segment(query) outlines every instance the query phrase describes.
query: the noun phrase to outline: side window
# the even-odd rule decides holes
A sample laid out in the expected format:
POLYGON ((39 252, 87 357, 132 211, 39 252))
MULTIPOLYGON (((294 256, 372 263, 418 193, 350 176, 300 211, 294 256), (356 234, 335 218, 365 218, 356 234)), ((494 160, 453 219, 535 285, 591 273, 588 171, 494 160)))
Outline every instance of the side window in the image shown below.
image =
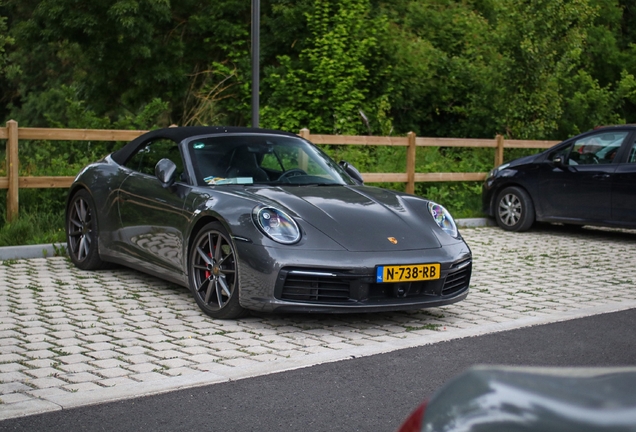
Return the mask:
POLYGON ((615 132, 603 132, 587 136, 575 141, 569 152, 568 159, 568 164, 573 165, 606 164, 612 163, 622 143, 629 132, 623 131, 615 132))
POLYGON ((636 163, 636 140, 632 145, 628 156, 627 163, 636 163))
POLYGON ((178 180, 183 172, 183 163, 177 143, 166 139, 159 139, 148 144, 131 157, 125 165, 129 168, 144 174, 155 176, 155 166, 160 159, 167 158, 173 161, 177 167, 177 178, 178 180))

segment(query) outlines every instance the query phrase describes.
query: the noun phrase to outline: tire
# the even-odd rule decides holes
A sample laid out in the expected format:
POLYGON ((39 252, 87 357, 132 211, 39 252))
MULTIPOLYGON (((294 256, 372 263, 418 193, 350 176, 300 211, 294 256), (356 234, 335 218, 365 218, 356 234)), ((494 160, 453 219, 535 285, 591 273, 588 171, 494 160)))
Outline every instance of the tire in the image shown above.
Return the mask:
POLYGON ((111 267, 111 264, 102 261, 99 255, 99 238, 96 207, 90 194, 84 188, 75 193, 69 202, 66 213, 66 219, 65 224, 67 240, 67 248, 71 261, 79 268, 83 270, 97 270, 111 267))
POLYGON ((533 203, 530 197, 526 191, 518 187, 507 187, 498 194, 494 210, 497 223, 503 230, 518 232, 529 230, 535 220, 535 212, 533 203))
POLYGON ((213 222, 204 226, 196 235, 189 252, 189 284, 195 300, 202 311, 213 318, 222 319, 235 319, 247 314, 246 310, 239 305, 239 284, 238 261, 235 247, 227 230, 218 222, 213 222))

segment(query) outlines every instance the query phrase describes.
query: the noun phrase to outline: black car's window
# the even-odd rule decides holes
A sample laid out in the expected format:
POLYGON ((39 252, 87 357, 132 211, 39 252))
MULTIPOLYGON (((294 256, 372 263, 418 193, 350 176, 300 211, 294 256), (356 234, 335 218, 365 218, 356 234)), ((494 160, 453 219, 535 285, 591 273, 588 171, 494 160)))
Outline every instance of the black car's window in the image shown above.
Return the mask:
MULTIPOLYGON (((575 141, 565 152, 569 165, 579 165, 602 164, 612 163, 621 145, 628 133, 627 131, 616 131, 608 132, 606 131, 586 136, 575 141)), ((565 153, 561 150, 560 154, 565 153)))
POLYGON ((348 175, 330 158, 314 146, 299 138, 287 136, 267 135, 231 135, 202 138, 191 141, 188 146, 197 179, 198 184, 222 185, 227 184, 260 184, 277 185, 281 184, 312 185, 354 184, 348 175))
POLYGON ((634 141, 630 150, 630 154, 629 152, 627 163, 636 163, 636 141, 634 141))
POLYGON ((183 163, 177 143, 167 139, 158 139, 150 143, 138 151, 126 162, 125 166, 140 173, 155 176, 155 166, 162 158, 168 158, 176 164, 177 168, 177 178, 179 178, 183 172, 183 163))

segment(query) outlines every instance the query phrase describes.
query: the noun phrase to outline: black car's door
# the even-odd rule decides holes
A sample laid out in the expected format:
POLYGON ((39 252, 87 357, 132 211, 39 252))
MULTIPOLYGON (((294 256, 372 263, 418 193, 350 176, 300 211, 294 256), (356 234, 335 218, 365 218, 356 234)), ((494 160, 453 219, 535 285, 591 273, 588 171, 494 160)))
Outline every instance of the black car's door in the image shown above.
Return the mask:
POLYGON ((163 274, 175 272, 183 275, 183 254, 184 234, 188 221, 188 214, 184 210, 184 201, 191 187, 181 181, 180 175, 183 171, 183 163, 176 143, 163 139, 150 143, 134 155, 125 165, 131 170, 130 175, 121 184, 118 193, 119 210, 121 225, 118 236, 122 246, 135 257, 138 265, 155 272, 159 272, 163 274), (154 166, 161 158, 168 158, 177 164, 177 183, 165 189, 154 173, 154 166))
POLYGON ((611 219, 611 200, 612 180, 618 165, 614 159, 623 142, 629 134, 625 129, 614 131, 601 131, 590 134, 573 141, 568 145, 552 152, 542 167, 540 177, 540 197, 542 201, 545 217, 554 220, 571 220, 606 221, 611 219), (557 164, 552 162, 558 157, 562 157, 564 164, 557 164))
POLYGON ((621 159, 621 163, 618 166, 613 179, 612 186, 612 219, 617 222, 623 224, 636 226, 636 140, 633 141, 621 159))

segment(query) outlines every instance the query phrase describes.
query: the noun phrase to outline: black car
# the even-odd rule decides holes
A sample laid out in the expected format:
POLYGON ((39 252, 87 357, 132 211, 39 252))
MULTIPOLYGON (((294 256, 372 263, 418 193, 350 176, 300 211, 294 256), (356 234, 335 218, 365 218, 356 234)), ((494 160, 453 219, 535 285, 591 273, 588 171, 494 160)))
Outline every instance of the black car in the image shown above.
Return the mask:
POLYGON ((66 217, 68 249, 71 260, 81 269, 99 269, 110 263, 126 265, 190 288, 200 308, 214 318, 237 318, 247 310, 287 312, 365 312, 385 310, 401 310, 443 305, 459 301, 467 296, 473 259, 450 214, 441 205, 415 196, 362 185, 360 174, 347 163, 337 164, 313 144, 291 133, 258 129, 208 127, 165 128, 144 134, 110 155, 82 170, 70 188, 66 217))
POLYGON ((623 125, 598 128, 567 140, 539 154, 525 157, 503 164, 490 172, 483 186, 482 196, 484 213, 494 217, 501 228, 512 231, 523 231, 529 229, 535 221, 552 222, 575 225, 592 225, 629 228, 636 228, 636 125, 623 125))

